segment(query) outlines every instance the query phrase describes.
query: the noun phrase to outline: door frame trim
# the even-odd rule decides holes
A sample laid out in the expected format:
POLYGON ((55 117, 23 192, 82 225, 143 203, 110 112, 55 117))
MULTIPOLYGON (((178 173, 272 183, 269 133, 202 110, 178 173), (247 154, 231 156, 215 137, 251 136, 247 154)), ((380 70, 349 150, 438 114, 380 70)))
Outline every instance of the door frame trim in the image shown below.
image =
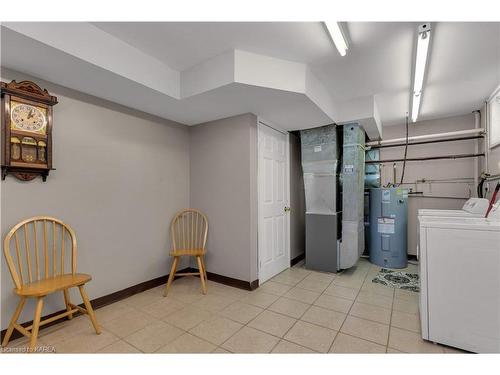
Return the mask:
MULTIPOLYGON (((261 270, 260 263, 261 254, 260 243, 260 232, 261 228, 260 211, 261 188, 260 179, 260 138, 259 134, 261 126, 265 126, 286 136, 285 150, 287 166, 286 171, 287 175, 285 179, 286 191, 287 198, 286 201, 287 205, 290 206, 290 138, 290 132, 276 128, 272 123, 266 121, 261 118, 258 118, 257 123, 257 273, 260 283, 265 282, 260 279, 261 270)), ((286 242, 287 244, 285 250, 286 255, 291 262, 291 251, 290 244, 291 246, 290 219, 290 212, 285 218, 288 229, 288 238, 286 242)), ((291 263, 288 263, 287 269, 291 267, 291 263)))

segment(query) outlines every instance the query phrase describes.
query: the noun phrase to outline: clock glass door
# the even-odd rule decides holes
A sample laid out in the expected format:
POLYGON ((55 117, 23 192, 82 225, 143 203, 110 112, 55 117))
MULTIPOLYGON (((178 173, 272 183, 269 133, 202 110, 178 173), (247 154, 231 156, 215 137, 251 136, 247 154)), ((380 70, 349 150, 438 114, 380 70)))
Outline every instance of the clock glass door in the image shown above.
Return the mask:
POLYGON ((47 112, 46 108, 25 103, 23 103, 12 100, 11 103, 11 130, 16 130, 30 132, 38 134, 46 134, 47 112))

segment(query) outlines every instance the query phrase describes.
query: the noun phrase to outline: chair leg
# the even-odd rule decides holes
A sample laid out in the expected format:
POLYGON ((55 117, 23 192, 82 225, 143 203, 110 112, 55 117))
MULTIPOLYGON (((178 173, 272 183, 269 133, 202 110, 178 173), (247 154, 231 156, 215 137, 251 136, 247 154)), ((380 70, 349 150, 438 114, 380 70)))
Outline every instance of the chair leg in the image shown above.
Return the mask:
POLYGON ((43 298, 45 297, 38 297, 36 303, 35 314, 32 327, 29 348, 29 352, 33 352, 37 341, 39 328, 40 324, 41 315, 43 307, 43 298))
POLYGON ((174 279, 177 268, 179 257, 177 256, 175 256, 172 264, 171 269, 169 276, 164 292, 164 297, 166 297, 170 288, 171 285, 174 279))
POLYGON ((200 256, 196 256, 197 262, 198 264, 198 268, 200 272, 200 277, 202 288, 202 290, 203 294, 207 294, 207 289, 205 279, 205 273, 204 268, 202 264, 202 261, 200 256))
POLYGON ((94 311, 86 293, 83 285, 81 285, 78 287, 88 315, 96 332, 96 334, 100 334, 101 330, 97 322, 94 311))
POLYGON ((2 347, 6 347, 7 346, 14 329, 14 324, 17 323, 17 319, 18 319, 20 314, 22 311, 26 301, 26 297, 21 297, 20 300, 9 325, 2 342, 2 347))
POLYGON ((207 270, 205 262, 204 256, 201 257, 202 265, 204 270, 205 280, 208 280, 207 274, 207 270))
MULTIPOLYGON (((71 303, 69 295, 68 289, 64 289, 63 291, 64 295, 64 299, 66 307, 66 309, 68 312, 72 310, 71 309, 70 303, 71 303)), ((68 320, 70 320, 73 318, 73 314, 69 314, 68 316, 68 320)))

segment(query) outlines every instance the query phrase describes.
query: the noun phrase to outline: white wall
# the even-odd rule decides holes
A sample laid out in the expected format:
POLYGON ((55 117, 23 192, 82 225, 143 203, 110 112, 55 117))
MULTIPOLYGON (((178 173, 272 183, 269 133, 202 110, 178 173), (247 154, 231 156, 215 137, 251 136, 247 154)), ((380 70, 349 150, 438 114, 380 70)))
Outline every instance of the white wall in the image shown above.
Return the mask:
POLYGON ((257 271, 257 117, 252 114, 244 114, 191 127, 191 161, 190 165, 191 187, 191 205, 205 212, 209 219, 209 230, 206 260, 208 271, 245 281, 252 282, 258 278, 257 271))
MULTIPOLYGON (((76 232, 79 246, 78 270, 94 277, 86 289, 91 299, 112 293, 130 286, 168 274, 170 267, 168 253, 170 246, 168 228, 171 218, 177 210, 189 206, 189 127, 148 115, 15 72, 4 70, 2 74, 2 81, 31 79, 57 97, 60 103, 55 106, 53 139, 54 149, 53 170, 45 183, 38 179, 31 182, 21 182, 9 176, 1 184, 1 234, 3 238, 11 227, 22 219, 36 215, 48 215, 57 217, 68 223, 76 232)), ((6 328, 18 300, 12 292, 13 284, 2 253, 1 270, 1 329, 6 328)), ((46 298, 43 315, 63 309, 62 293, 46 298)), ((21 317, 21 321, 31 320, 33 316, 32 300, 21 317)))
MULTIPOLYGON (((404 181, 408 183, 404 187, 423 192, 425 196, 435 196, 439 198, 427 198, 410 196, 408 211, 408 254, 416 254, 416 247, 417 215, 418 209, 428 208, 443 209, 459 209, 468 197, 474 194, 476 187, 472 185, 474 158, 446 160, 436 160, 420 162, 407 162, 404 181), (471 178, 470 182, 458 182, 437 181, 426 183, 415 183, 416 180, 424 179, 431 180, 442 180, 460 178, 471 178)), ((474 117, 472 113, 466 115, 409 124, 409 135, 411 136, 469 129, 474 128, 474 117)), ((453 142, 435 143, 408 147, 408 157, 432 156, 456 154, 466 154, 474 152, 474 140, 453 142)), ((402 158, 404 153, 404 147, 381 148, 381 160, 397 158, 402 158)), ((405 137, 405 125, 384 127, 384 139, 405 137)), ((393 168, 391 163, 382 165, 381 178, 382 186, 393 181, 393 168)), ((399 184, 402 170, 402 163, 397 163, 396 180, 399 184)))

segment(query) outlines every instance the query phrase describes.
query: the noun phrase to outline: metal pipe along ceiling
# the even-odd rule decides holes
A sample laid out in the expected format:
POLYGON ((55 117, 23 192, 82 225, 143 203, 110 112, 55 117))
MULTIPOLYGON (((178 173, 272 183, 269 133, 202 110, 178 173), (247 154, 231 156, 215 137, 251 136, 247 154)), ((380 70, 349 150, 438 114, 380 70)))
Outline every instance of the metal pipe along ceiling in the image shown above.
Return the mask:
MULTIPOLYGON (((418 136, 414 136, 408 137, 408 141, 416 141, 432 139, 444 138, 458 136, 463 136, 476 134, 480 134, 484 133, 485 129, 483 128, 476 128, 478 129, 473 129, 457 131, 441 133, 422 135, 418 136)), ((376 146, 389 144, 396 143, 406 142, 406 137, 398 138, 392 139, 367 142, 365 146, 376 146)))
MULTIPOLYGON (((406 158, 407 162, 424 161, 430 160, 449 159, 456 159, 476 157, 484 156, 484 153, 478 153, 476 154, 460 154, 450 155, 434 156, 424 157, 410 158, 406 158)), ((390 163, 399 162, 403 162, 406 159, 399 158, 398 159, 376 160, 368 160, 364 162, 367 164, 390 163)))
MULTIPOLYGON (((454 138, 444 139, 436 139, 420 141, 408 143, 408 146, 427 144, 437 143, 450 142, 458 141, 471 140, 483 139, 485 137, 482 135, 476 135, 472 136, 467 136, 454 138)), ((406 143, 393 143, 395 144, 391 144, 371 146, 369 149, 376 149, 396 147, 402 147, 406 146, 406 143)))

